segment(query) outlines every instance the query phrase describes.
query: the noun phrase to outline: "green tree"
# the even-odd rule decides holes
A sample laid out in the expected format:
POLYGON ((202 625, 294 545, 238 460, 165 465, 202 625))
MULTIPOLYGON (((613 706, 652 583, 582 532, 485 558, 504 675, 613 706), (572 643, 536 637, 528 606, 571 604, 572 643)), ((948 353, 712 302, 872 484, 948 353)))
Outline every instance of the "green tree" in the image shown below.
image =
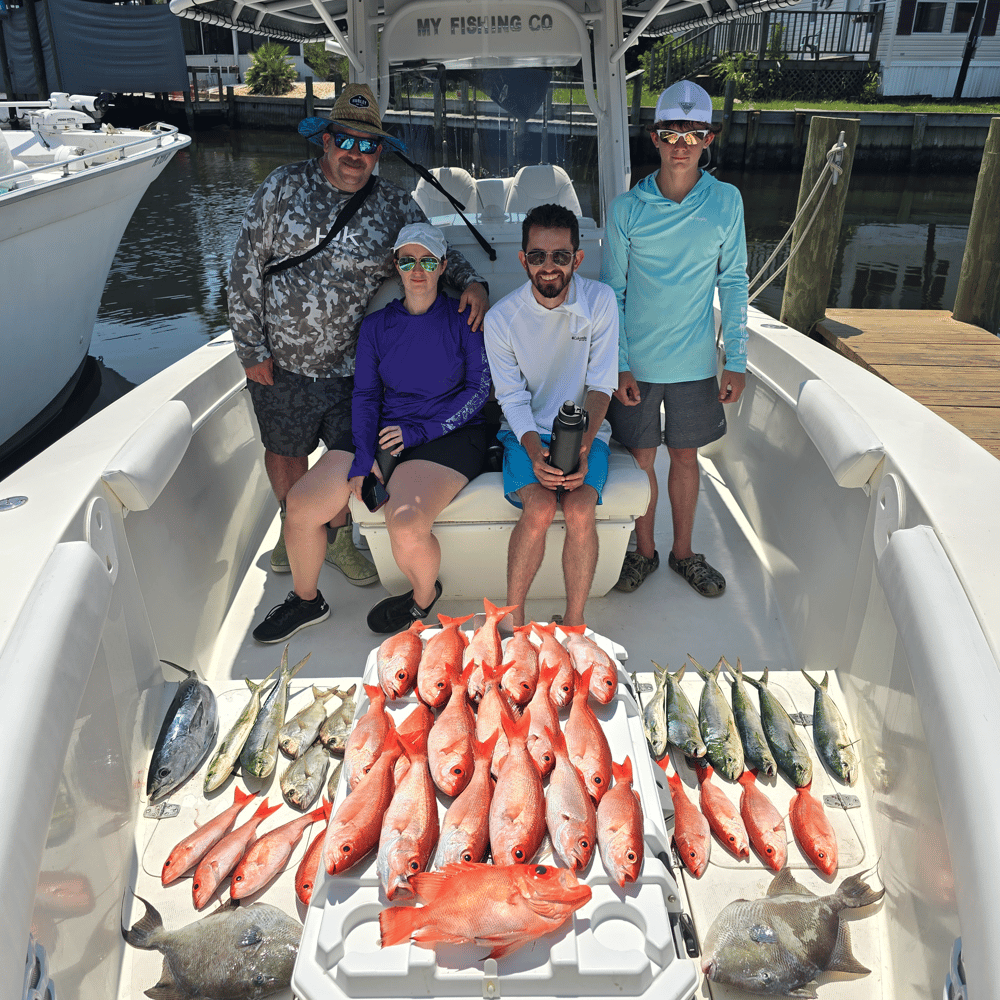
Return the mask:
POLYGON ((246 74, 246 81, 250 93, 273 96, 287 93, 299 75, 293 64, 288 60, 288 48, 275 42, 267 42, 251 53, 251 64, 246 74))
POLYGON ((329 79, 333 61, 332 53, 327 51, 323 42, 311 42, 303 44, 303 51, 304 61, 313 71, 317 79, 324 81, 329 79))

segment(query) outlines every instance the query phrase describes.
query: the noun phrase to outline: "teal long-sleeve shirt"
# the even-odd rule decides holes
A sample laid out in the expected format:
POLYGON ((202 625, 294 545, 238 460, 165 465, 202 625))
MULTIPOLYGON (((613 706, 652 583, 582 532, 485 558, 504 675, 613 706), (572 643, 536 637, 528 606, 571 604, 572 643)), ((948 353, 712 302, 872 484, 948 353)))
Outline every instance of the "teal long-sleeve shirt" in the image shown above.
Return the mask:
POLYGON ((748 287, 746 242, 742 199, 738 190, 704 172, 681 203, 669 200, 658 190, 655 172, 612 202, 608 217, 601 278, 616 291, 619 313, 619 371, 631 371, 637 380, 664 384, 699 380, 717 375, 716 331, 714 313, 714 289, 719 288, 726 367, 735 372, 746 371, 748 287))

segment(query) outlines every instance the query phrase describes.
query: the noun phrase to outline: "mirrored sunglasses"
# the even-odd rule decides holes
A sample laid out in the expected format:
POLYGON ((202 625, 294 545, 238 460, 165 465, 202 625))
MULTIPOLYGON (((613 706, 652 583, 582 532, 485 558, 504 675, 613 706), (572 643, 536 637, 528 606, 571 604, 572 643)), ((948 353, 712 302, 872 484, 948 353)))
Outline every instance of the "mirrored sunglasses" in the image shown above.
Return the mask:
POLYGON ((335 133, 331 132, 332 141, 338 149, 349 151, 353 149, 356 142, 360 153, 370 155, 377 151, 381 144, 381 140, 364 138, 360 138, 355 136, 342 133, 335 133))
POLYGON ((533 250, 525 252, 525 258, 530 266, 542 266, 550 256, 555 266, 566 267, 574 260, 575 252, 568 250, 557 250, 550 253, 543 250, 533 250))
POLYGON ((703 141, 711 133, 711 129, 698 129, 687 131, 678 131, 670 129, 655 130, 661 141, 672 145, 681 140, 686 144, 690 146, 694 145, 699 141, 703 141))
MULTIPOLYGON (((397 258, 396 262, 399 269, 404 272, 408 272, 412 270, 418 262, 416 257, 410 256, 402 256, 397 258)), ((433 272, 440 266, 440 261, 436 258, 432 256, 426 256, 419 259, 419 263, 423 270, 427 272, 433 272)))

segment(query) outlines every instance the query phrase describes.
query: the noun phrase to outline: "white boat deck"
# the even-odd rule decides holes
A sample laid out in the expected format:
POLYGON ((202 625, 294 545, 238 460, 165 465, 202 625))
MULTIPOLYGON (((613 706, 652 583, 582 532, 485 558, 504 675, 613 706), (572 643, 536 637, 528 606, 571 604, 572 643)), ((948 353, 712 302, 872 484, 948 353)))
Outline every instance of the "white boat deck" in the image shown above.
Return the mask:
MULTIPOLYGON (((588 627, 627 650, 626 674, 636 671, 648 695, 652 658, 675 671, 690 653, 709 669, 722 654, 756 678, 767 666, 775 689, 790 711, 812 712, 812 690, 798 671, 803 665, 819 677, 836 663, 797 663, 790 649, 762 549, 710 462, 704 463, 694 546, 726 575, 728 589, 721 599, 706 600, 666 567, 666 543, 661 550, 661 567, 633 595, 612 592, 587 604, 588 627)), ((242 678, 262 679, 279 661, 282 645, 257 645, 248 634, 270 608, 281 601, 291 586, 291 575, 275 575, 268 571, 269 554, 277 533, 277 518, 238 590, 222 626, 205 676, 219 698, 220 736, 227 731, 249 696, 242 678)), ((288 662, 294 663, 311 651, 312 657, 293 682, 289 716, 308 702, 310 686, 359 683, 370 653, 381 641, 365 627, 365 614, 386 593, 379 585, 357 589, 326 565, 319 584, 333 611, 330 620, 291 637, 288 662)), ((140 867, 134 891, 155 904, 168 928, 177 928, 196 919, 188 875, 165 889, 159 885, 159 872, 170 848, 199 823, 223 810, 233 801, 233 779, 204 802, 201 772, 167 800, 182 805, 176 819, 140 820, 136 833, 140 867)), ((844 877, 875 865, 864 773, 853 790, 837 786, 821 767, 813 749, 816 795, 844 791, 859 795, 862 806, 848 811, 828 809, 840 842, 841 866, 836 876, 826 879, 803 859, 788 827, 789 863, 799 881, 820 895, 832 890, 844 877)), ((732 899, 762 896, 773 875, 755 855, 738 862, 715 840, 708 870, 699 882, 679 873, 684 908, 692 915, 699 942, 717 913, 732 899)), ((855 957, 875 971, 869 977, 821 977, 824 1000, 848 1000, 893 995, 890 964, 882 960, 884 929, 881 915, 868 915, 854 934, 855 957)), ((256 897, 304 919, 308 910, 295 897, 294 880, 298 863, 320 826, 307 829, 282 876, 256 897)), ((119 997, 136 997, 159 979, 160 953, 128 949, 119 997)), ((278 779, 288 762, 280 757, 274 776, 263 783, 235 779, 243 788, 268 794, 272 804, 282 799, 278 779)), ((558 601, 529 601, 528 617, 544 622, 563 609, 558 601)), ((770 795, 786 816, 793 789, 780 777, 771 782, 770 795)), ((483 610, 468 603, 441 601, 433 610, 455 616, 483 610)), ((698 996, 719 998, 745 995, 705 982, 699 975, 698 996)), ((663 488, 658 513, 659 537, 669 539, 669 508, 663 488)), ((690 669, 683 685, 696 708, 703 682, 690 669)), ((299 815, 287 806, 262 823, 261 833, 299 815)), ((619 948, 642 947, 642 934, 633 942, 632 926, 618 923, 625 928, 619 948)), ((694 774, 682 765, 681 773, 695 802, 698 796, 694 774)), ((604 875, 600 860, 595 858, 586 872, 589 882, 604 875)), ((666 452, 657 460, 661 484, 666 482, 666 452)), ((162 694, 164 712, 176 687, 171 682, 162 694)), ((738 806, 740 788, 730 785, 725 790, 738 806)), ((142 914, 141 905, 132 904, 129 926, 142 914)), ((830 693, 844 707, 833 673, 830 693)), ((650 768, 647 777, 663 776, 643 758, 638 766, 650 768)), ((253 803, 236 820, 243 823, 257 806, 253 803)), ((177 680, 175 670, 164 668, 167 681, 177 680)), ((217 896, 228 900, 227 880, 217 896)), ((504 593, 484 595, 500 604, 504 593)), ((364 939, 354 935, 350 942, 364 948, 364 939)), ((145 773, 134 777, 144 785, 145 773)))

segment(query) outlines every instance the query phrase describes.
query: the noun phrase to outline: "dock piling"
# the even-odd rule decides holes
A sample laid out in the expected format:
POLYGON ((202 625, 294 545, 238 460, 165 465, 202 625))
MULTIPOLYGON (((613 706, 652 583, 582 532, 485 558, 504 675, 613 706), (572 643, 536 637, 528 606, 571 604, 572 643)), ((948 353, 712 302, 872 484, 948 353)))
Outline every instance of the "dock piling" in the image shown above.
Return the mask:
POLYGON ((826 165, 828 152, 843 132, 847 148, 843 155, 839 181, 829 188, 811 225, 812 210, 805 212, 796 225, 792 243, 795 254, 788 267, 781 306, 780 321, 808 335, 825 313, 837 250, 840 242, 840 232, 859 128, 859 120, 813 116, 811 120, 798 200, 798 210, 802 207, 826 165))
POLYGON ((980 326, 994 334, 1000 333, 1000 117, 994 117, 991 121, 979 174, 956 295, 953 315, 956 320, 980 326))

